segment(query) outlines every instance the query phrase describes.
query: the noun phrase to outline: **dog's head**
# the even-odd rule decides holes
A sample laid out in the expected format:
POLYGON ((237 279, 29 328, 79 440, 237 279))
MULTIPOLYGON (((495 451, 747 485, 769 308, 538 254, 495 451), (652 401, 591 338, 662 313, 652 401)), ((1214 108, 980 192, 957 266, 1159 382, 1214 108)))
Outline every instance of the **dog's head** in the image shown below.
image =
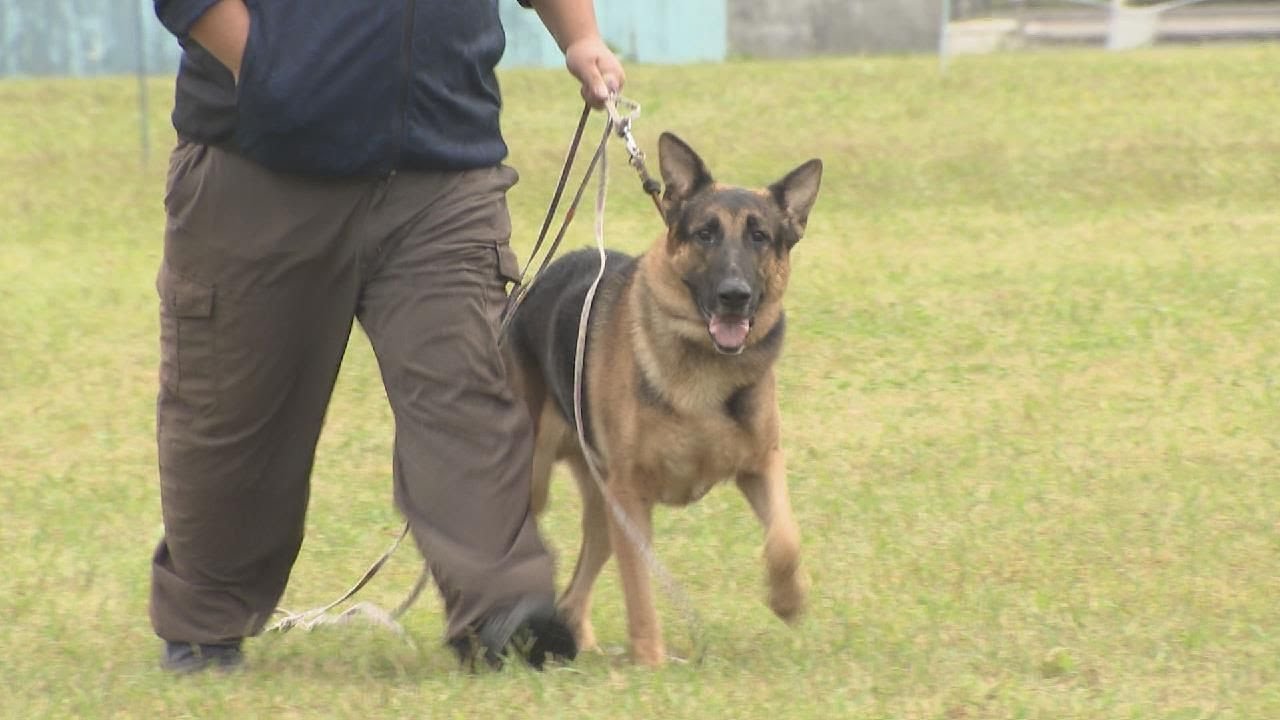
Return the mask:
POLYGON ((767 188, 754 190, 716 184, 701 158, 684 142, 671 133, 664 133, 659 141, 661 171, 666 187, 662 202, 667 229, 665 251, 673 271, 688 289, 692 303, 689 315, 696 313, 716 351, 737 355, 762 333, 752 333, 758 318, 771 327, 781 314, 781 300, 789 276, 789 252, 802 236, 819 189, 823 165, 817 158, 807 161, 767 188))

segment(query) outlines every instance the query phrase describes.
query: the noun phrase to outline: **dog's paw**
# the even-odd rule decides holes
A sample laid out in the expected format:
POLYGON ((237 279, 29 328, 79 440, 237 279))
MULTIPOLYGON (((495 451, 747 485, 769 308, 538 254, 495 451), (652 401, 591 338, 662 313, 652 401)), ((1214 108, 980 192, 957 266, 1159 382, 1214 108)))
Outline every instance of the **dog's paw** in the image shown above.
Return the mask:
POLYGON ((582 650, 592 651, 596 651, 600 650, 594 631, 592 623, 588 620, 584 620, 575 626, 573 630, 578 647, 582 650))
POLYGON ((771 584, 769 598, 769 607, 778 617, 789 624, 795 624, 804 613, 809 585, 809 579, 803 570, 798 570, 785 579, 780 581, 775 579, 771 584))
POLYGON ((653 668, 660 667, 665 664, 667 657, 663 643, 659 640, 637 640, 633 639, 631 651, 632 661, 641 666, 653 668))

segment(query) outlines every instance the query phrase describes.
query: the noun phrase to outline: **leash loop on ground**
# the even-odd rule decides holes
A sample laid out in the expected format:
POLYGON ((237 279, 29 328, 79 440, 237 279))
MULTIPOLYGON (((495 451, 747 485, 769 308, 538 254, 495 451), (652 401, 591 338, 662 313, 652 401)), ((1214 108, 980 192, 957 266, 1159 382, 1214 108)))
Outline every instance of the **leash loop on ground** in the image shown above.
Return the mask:
POLYGON ((363 575, 347 592, 327 605, 296 613, 291 612, 283 608, 277 608, 276 613, 285 616, 267 628, 265 632, 286 632, 296 627, 309 631, 321 625, 346 624, 357 618, 363 618, 389 629, 412 646, 412 641, 397 620, 414 603, 429 579, 429 571, 424 563, 423 571, 410 594, 396 609, 389 613, 370 603, 360 603, 337 615, 331 615, 330 611, 356 594, 377 574, 398 548, 409 532, 407 522, 394 542, 366 571, 363 575))

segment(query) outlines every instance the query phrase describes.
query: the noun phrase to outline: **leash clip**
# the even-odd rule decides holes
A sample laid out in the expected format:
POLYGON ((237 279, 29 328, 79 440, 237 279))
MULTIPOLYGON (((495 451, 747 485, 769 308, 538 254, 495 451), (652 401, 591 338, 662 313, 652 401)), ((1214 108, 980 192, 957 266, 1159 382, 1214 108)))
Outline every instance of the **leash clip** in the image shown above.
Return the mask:
POLYGON ((629 118, 624 120, 618 131, 619 135, 624 140, 624 145, 633 165, 638 162, 643 162, 645 157, 643 152, 639 147, 631 131, 631 121, 629 118))
POLYGON ((639 117, 641 108, 640 104, 615 93, 606 100, 605 107, 614 126, 615 133, 624 143, 627 152, 633 163, 644 161, 644 154, 633 136, 632 127, 634 119, 639 117))
POLYGON ((637 172, 642 182, 643 190, 651 197, 660 215, 666 217, 662 210, 660 198, 661 184, 650 176, 645 165, 645 155, 636 141, 632 132, 633 121, 640 115, 641 105, 616 93, 611 93, 604 105, 614 129, 615 134, 622 140, 629 157, 629 163, 637 172))

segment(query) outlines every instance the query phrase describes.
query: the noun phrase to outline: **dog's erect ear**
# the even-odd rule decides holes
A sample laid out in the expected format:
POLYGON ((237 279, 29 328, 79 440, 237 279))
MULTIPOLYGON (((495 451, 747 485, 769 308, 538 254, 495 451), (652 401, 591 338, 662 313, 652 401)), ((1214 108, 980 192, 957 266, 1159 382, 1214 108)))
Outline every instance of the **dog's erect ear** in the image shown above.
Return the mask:
POLYGON ((660 167, 665 186, 662 205, 667 224, 674 222, 674 214, 683 202, 702 189, 711 185, 713 180, 703 161, 686 143, 670 132, 663 132, 659 139, 660 167))
POLYGON ((789 228, 792 232, 787 239, 788 248, 794 245, 804 234, 809 214, 816 200, 820 185, 823 166, 820 159, 811 159, 793 170, 782 179, 769 187, 769 191, 786 216, 789 228))

